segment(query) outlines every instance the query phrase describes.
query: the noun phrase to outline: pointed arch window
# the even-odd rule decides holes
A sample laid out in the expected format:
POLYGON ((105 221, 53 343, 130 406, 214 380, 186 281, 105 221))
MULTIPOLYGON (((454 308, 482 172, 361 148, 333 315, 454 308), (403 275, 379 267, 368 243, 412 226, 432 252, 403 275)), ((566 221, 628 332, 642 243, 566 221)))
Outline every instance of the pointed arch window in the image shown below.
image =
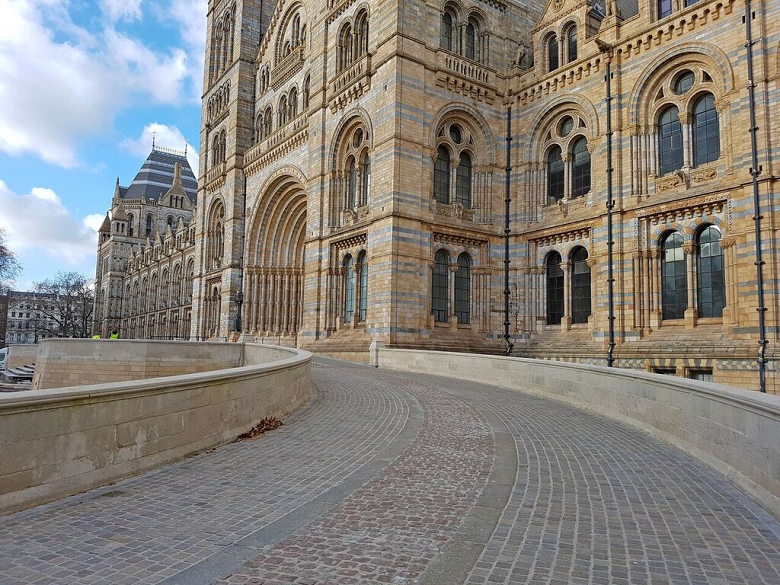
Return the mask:
POLYGON ((547 43, 548 59, 548 69, 550 72, 554 71, 559 68, 559 54, 558 39, 556 35, 552 35, 549 39, 547 43))
POLYGON ((456 174, 456 202, 460 204, 465 208, 471 208, 472 202, 472 160, 470 155, 466 152, 462 152, 460 158, 456 174))
POLYGON ((591 271, 588 262, 588 253, 584 248, 580 247, 575 250, 572 255, 572 324, 586 324, 591 313, 591 271))
POLYGON ((693 107, 693 160, 696 167, 716 161, 720 156, 720 136, 718 115, 712 94, 705 94, 697 99, 693 107))
POLYGON ((572 176, 571 197, 574 198, 582 196, 588 193, 591 187, 591 159, 586 138, 582 137, 575 140, 572 150, 572 176))
POLYGON ((672 232, 662 241, 662 313, 663 319, 682 319, 687 308, 687 281, 685 255, 683 249, 683 239, 679 232, 672 232))
POLYGON ((567 53, 568 61, 569 63, 576 61, 578 57, 578 40, 577 29, 576 25, 572 25, 568 30, 566 34, 567 53))
POLYGON ((556 145, 549 152, 547 158, 547 193, 548 205, 554 204, 559 200, 563 199, 565 190, 564 173, 564 164, 562 158, 562 151, 560 147, 556 145))
POLYGON ((470 297, 471 275, 471 259, 468 254, 462 253, 458 258, 458 268, 455 274, 455 312, 459 324, 466 325, 470 323, 470 297))
POLYGON ((432 281, 432 310, 435 322, 447 322, 448 318, 449 272, 449 256, 445 250, 440 250, 435 254, 432 281))
POLYGON ((362 176, 360 205, 364 206, 368 205, 371 186, 371 162, 369 154, 365 152, 362 162, 362 176))
POLYGON ((134 237, 134 215, 130 213, 128 220, 128 234, 130 237, 134 237))
POLYGON ((351 157, 348 166, 347 175, 348 186, 347 199, 347 209, 352 209, 356 206, 357 184, 357 172, 356 163, 354 157, 351 157))
POLYGON ((440 47, 445 50, 452 51, 453 16, 449 11, 445 11, 442 16, 441 23, 441 30, 440 47))
POLYGON ((355 276, 354 261, 351 255, 349 255, 344 259, 345 279, 345 304, 344 309, 345 321, 348 322, 352 321, 355 309, 355 276))
POLYGON ((152 229, 153 219, 151 214, 148 214, 146 218, 146 232, 145 232, 147 237, 151 235, 152 233, 152 229))
POLYGON ((449 204, 450 200, 450 155, 448 150, 445 146, 440 146, 437 151, 437 158, 434 165, 434 195, 436 202, 444 204, 449 204))
POLYGON ((366 252, 362 251, 358 257, 359 275, 360 273, 359 284, 359 310, 358 321, 362 322, 366 321, 367 313, 368 279, 368 266, 366 260, 366 252))
POLYGON ((720 241, 722 235, 716 226, 707 226, 699 235, 697 255, 697 270, 698 288, 697 292, 698 306, 698 316, 703 318, 714 317, 722 317, 725 300, 725 281, 724 256, 720 241))
POLYGON ((564 274, 561 264, 561 255, 557 252, 551 252, 548 256, 546 264, 546 290, 547 308, 546 321, 548 325, 560 325, 562 320, 564 309, 564 274))
POLYGON ((679 118, 678 108, 675 106, 670 106, 663 110, 659 118, 658 125, 658 138, 659 164, 660 176, 673 172, 682 168, 683 162, 683 150, 682 127, 679 118))

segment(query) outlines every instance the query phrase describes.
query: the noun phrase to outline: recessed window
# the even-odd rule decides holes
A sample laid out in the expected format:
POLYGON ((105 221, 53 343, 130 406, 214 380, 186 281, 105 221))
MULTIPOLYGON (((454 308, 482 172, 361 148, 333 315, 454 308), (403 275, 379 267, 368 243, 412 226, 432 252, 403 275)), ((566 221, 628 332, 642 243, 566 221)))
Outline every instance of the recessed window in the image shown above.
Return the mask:
POLYGON ((674 376, 676 375, 676 369, 672 368, 666 368, 660 367, 662 368, 655 368, 653 369, 653 373, 665 375, 674 376))
POLYGON ((559 129, 559 135, 562 137, 568 136, 574 128, 574 122, 572 118, 567 116, 560 122, 559 129))
POLYGON ((362 129, 358 128, 355 133, 353 139, 353 144, 355 148, 359 147, 361 144, 363 140, 363 133, 362 129))
POLYGON ((683 94, 690 90, 693 85, 695 81, 695 75, 690 71, 685 71, 678 76, 675 82, 674 87, 674 91, 679 95, 683 94))
POLYGON ((690 379, 707 382, 714 382, 713 370, 710 368, 708 369, 702 369, 690 370, 688 374, 688 378, 690 379))

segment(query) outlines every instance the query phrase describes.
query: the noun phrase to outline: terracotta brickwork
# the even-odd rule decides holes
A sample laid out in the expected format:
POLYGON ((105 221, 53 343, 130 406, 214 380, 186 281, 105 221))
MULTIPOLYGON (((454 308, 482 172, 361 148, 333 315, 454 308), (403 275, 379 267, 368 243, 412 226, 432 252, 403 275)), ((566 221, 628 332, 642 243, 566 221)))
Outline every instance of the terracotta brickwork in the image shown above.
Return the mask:
MULTIPOLYGON (((242 336, 347 356, 364 355, 372 339, 400 347, 501 352, 503 324, 503 229, 507 113, 511 115, 511 328, 516 354, 585 363, 605 364, 608 325, 606 68, 611 66, 612 112, 616 366, 718 381, 748 388, 757 388, 758 322, 744 1, 716 0, 691 3, 646 0, 597 3, 574 0, 528 3, 494 0, 368 4, 353 0, 211 1, 209 5, 198 193, 193 236, 192 339, 242 336)), ((752 2, 758 157, 770 361, 777 342, 777 258, 772 229, 776 168, 774 150, 779 71, 780 7, 770 2, 752 2)), ((769 390, 776 392, 773 360, 769 362, 769 390)))

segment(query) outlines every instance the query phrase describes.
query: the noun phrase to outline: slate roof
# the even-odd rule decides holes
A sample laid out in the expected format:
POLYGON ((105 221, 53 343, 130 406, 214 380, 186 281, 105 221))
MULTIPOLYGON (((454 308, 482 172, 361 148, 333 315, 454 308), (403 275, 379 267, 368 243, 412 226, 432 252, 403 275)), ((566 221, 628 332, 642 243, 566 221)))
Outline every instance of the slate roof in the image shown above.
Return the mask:
POLYGON ((148 200, 156 201, 169 190, 173 183, 174 171, 174 166, 177 162, 181 164, 183 188, 194 205, 196 203, 197 189, 197 181, 185 156, 156 148, 150 154, 128 188, 120 187, 120 198, 125 199, 140 199, 144 197, 148 200))

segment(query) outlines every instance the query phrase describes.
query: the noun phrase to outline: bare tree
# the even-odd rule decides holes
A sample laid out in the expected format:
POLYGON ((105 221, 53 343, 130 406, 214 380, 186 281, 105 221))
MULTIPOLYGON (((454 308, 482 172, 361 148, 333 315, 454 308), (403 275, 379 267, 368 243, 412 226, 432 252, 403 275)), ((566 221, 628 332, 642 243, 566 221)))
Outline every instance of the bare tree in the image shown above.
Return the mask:
POLYGON ((84 276, 75 272, 59 272, 55 277, 35 284, 35 292, 48 295, 48 299, 40 302, 38 314, 43 322, 40 330, 61 337, 85 338, 90 336, 94 297, 91 280, 84 276))
POLYGON ((4 231, 0 227, 0 294, 4 294, 10 287, 10 283, 18 274, 20 270, 20 266, 15 255, 6 244, 6 236, 4 231))

